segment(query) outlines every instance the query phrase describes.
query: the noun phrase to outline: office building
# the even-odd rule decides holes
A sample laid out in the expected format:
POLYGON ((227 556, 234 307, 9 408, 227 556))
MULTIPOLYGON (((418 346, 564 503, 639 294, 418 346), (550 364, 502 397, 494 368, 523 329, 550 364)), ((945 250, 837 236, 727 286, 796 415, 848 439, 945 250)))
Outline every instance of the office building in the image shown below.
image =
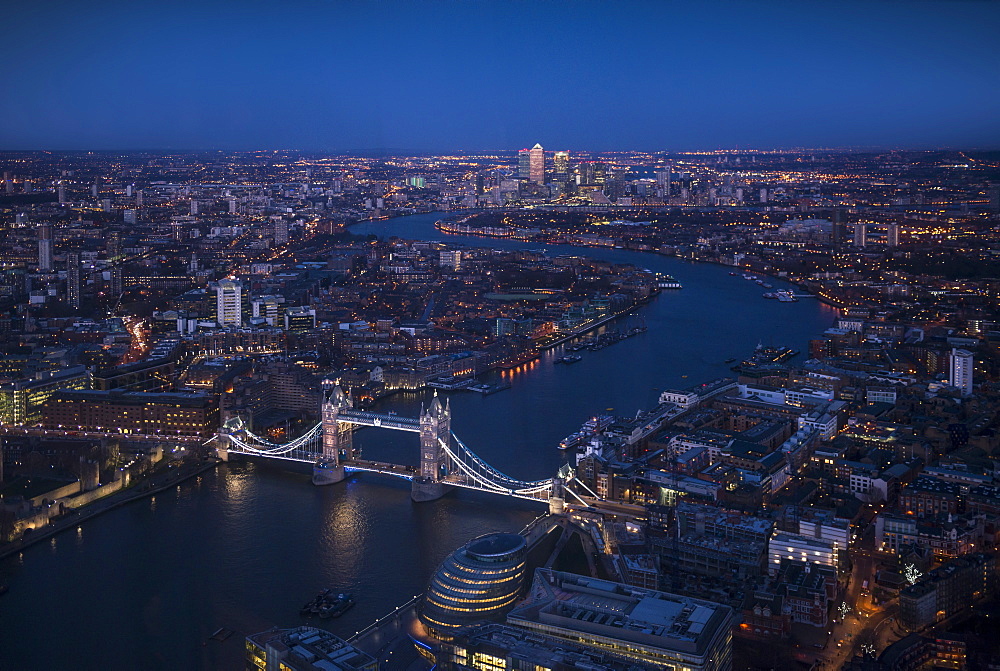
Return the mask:
POLYGON ((569 167, 570 155, 568 151, 557 151, 554 155, 553 164, 556 181, 564 184, 568 178, 569 172, 569 167))
POLYGON ((776 531, 771 538, 769 546, 769 569, 773 572, 777 572, 781 567, 782 560, 800 562, 804 564, 818 564, 831 567, 836 571, 838 564, 838 555, 841 548, 837 542, 811 536, 781 531, 776 531))
POLYGON ((114 389, 109 391, 91 390, 64 390, 55 392, 45 403, 41 411, 43 427, 50 430, 69 430, 119 433, 125 435, 170 435, 182 437, 209 437, 219 428, 218 406, 214 398, 202 393, 171 393, 133 392, 114 389))
POLYGON ((949 384, 959 390, 962 396, 966 397, 971 395, 973 390, 973 379, 974 363, 973 354, 967 350, 959 349, 952 349, 950 357, 950 367, 949 384))
POLYGON ((988 599, 997 592, 997 564, 994 554, 974 553, 953 560, 919 578, 916 583, 904 588, 900 593, 899 600, 900 622, 908 631, 916 631, 948 618, 978 602, 988 599))
POLYGON ((377 671, 378 664, 376 659, 352 646, 342 639, 322 629, 304 626, 291 629, 274 629, 246 637, 246 671, 377 671))
POLYGON ((312 330, 316 325, 316 311, 306 306, 300 307, 288 307, 285 312, 284 319, 284 326, 286 330, 296 332, 306 332, 312 330))
POLYGON ((728 606, 660 591, 639 588, 550 569, 537 569, 527 596, 507 617, 507 625, 550 639, 552 647, 568 644, 602 652, 619 664, 629 664, 645 669, 685 668, 694 671, 727 671, 731 669, 733 612, 728 606))
POLYGON ((38 272, 51 272, 53 269, 53 238, 51 225, 47 223, 40 223, 37 228, 38 256, 38 272))
POLYGON ((530 149, 521 149, 518 153, 518 179, 521 181, 529 181, 530 177, 530 149))
POLYGON ((432 577, 422 605, 420 618, 436 637, 447 638, 451 631, 463 626, 497 620, 512 606, 520 595, 524 583, 527 546, 525 539, 518 534, 494 533, 474 539, 445 559, 432 577))
POLYGON ((224 279, 212 285, 216 295, 216 323, 221 327, 241 327, 243 323, 243 287, 241 282, 228 279, 224 279))
POLYGON ((85 366, 76 366, 53 373, 41 373, 31 380, 20 380, 0 385, 0 422, 7 425, 35 424, 41 419, 42 407, 54 393, 64 389, 85 390, 91 388, 91 377, 85 366))
POLYGON ((79 309, 81 304, 81 261, 79 252, 69 252, 66 256, 67 286, 67 303, 74 309, 79 309))
POLYGON ((544 184, 544 170, 545 166, 544 155, 544 149, 540 144, 536 143, 529 152, 529 180, 539 185, 544 184))

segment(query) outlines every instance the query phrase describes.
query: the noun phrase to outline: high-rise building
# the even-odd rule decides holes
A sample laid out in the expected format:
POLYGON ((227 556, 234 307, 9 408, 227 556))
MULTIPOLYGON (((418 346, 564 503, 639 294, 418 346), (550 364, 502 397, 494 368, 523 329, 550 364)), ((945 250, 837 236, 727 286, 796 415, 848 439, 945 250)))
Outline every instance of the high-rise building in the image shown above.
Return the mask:
POLYGON ((890 247, 894 247, 899 245, 899 225, 895 223, 891 223, 886 226, 886 245, 890 247))
POLYGON ((952 349, 950 357, 950 370, 949 383, 960 391, 961 395, 966 397, 972 395, 973 385, 974 358, 972 353, 966 350, 960 349, 952 349))
POLYGON ((518 151, 518 179, 521 181, 528 181, 530 178, 530 149, 523 149, 518 151))
POLYGON ((67 284, 67 302, 69 306, 75 309, 79 309, 81 302, 81 258, 79 252, 69 252, 66 256, 67 284))
POLYGON ((862 248, 866 247, 867 243, 867 225, 864 223, 857 223, 854 227, 854 239, 853 243, 855 247, 862 248))
POLYGON ((283 245, 287 243, 289 238, 288 221, 283 217, 274 220, 274 244, 277 246, 283 245))
POLYGON ((553 161, 554 171, 557 181, 564 183, 568 179, 570 155, 568 151, 559 151, 555 152, 553 161))
POLYGON ((53 250, 52 229, 50 224, 46 223, 38 224, 37 232, 38 248, 38 268, 39 272, 49 272, 53 270, 53 250))
POLYGON ((65 187, 61 180, 57 187, 57 192, 58 200, 59 204, 65 204, 66 200, 66 196, 65 187))
POLYGON ((529 151, 529 180, 539 185, 544 184, 544 171, 545 167, 544 154, 544 148, 537 142, 529 151))
POLYGON ((216 322, 221 327, 241 327, 243 323, 243 286, 239 281, 223 279, 213 285, 216 295, 216 322))
POLYGON ((135 225, 137 222, 137 209, 127 209, 123 211, 123 218, 125 224, 135 225))

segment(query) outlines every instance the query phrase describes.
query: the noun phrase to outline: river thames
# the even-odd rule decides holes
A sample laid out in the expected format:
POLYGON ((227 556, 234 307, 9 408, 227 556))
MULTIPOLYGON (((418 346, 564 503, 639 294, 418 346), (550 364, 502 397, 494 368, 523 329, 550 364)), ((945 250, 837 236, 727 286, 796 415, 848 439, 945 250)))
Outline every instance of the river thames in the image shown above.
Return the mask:
MULTIPOLYGON (((0 564, 0 581, 10 584, 10 592, 0 598, 0 669, 118 668, 125 669, 243 669, 243 635, 273 627, 303 624, 298 608, 324 586, 353 592, 358 605, 340 618, 321 625, 345 638, 422 591, 438 561, 470 538, 491 531, 516 531, 545 511, 544 505, 459 490, 434 503, 411 504, 407 482, 363 473, 335 486, 313 487, 307 473, 288 472, 270 464, 232 462, 169 491, 102 515, 0 564), (237 631, 226 643, 207 640, 221 626, 237 631)), ((765 300, 759 285, 729 274, 728 268, 618 249, 569 247, 446 235, 433 228, 439 212, 353 226, 356 233, 448 242, 473 247, 546 249, 550 255, 570 254, 635 265, 677 277, 685 289, 665 292, 629 319, 643 319, 649 331, 585 356, 577 365, 554 365, 559 348, 508 376, 513 388, 486 397, 465 391, 450 393, 454 430, 463 442, 498 469, 521 479, 549 478, 566 457, 555 445, 594 413, 609 411, 626 417, 653 406, 662 389, 682 387, 730 374, 726 359, 747 357, 758 343, 789 346, 799 351, 832 323, 836 311, 809 297, 792 304, 765 300)), ((417 464, 417 442, 413 435, 366 428, 355 436, 365 458, 417 464)), ((378 404, 380 409, 414 417, 431 394, 394 395, 378 404)), ((793 287, 774 279, 775 290, 793 287)))

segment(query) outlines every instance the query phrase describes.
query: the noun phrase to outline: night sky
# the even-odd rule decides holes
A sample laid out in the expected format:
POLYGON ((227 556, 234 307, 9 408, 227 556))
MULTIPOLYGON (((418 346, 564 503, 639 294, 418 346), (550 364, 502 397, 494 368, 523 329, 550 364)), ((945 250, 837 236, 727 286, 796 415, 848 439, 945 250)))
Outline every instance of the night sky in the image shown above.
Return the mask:
POLYGON ((439 152, 521 148, 540 141, 548 150, 678 150, 791 147, 1000 147, 1000 1, 879 1, 590 2, 586 0, 347 2, 329 0, 223 1, 25 1, 4 3, 0 15, 0 149, 293 149, 335 151, 397 150, 439 152))

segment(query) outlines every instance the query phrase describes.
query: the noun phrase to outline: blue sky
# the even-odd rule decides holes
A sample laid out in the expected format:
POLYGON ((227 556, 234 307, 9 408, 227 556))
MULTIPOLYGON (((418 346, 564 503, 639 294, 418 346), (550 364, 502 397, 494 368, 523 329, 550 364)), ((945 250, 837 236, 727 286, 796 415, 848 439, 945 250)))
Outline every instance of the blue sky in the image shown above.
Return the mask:
POLYGON ((546 148, 680 150, 744 147, 999 147, 1000 138, 1000 3, 985 0, 881 1, 592 2, 585 0, 346 2, 323 0, 159 2, 96 0, 88 3, 55 1, 7 3, 0 25, 0 56, 6 67, 0 89, 0 149, 251 149, 465 151, 520 148, 540 141, 546 148))

